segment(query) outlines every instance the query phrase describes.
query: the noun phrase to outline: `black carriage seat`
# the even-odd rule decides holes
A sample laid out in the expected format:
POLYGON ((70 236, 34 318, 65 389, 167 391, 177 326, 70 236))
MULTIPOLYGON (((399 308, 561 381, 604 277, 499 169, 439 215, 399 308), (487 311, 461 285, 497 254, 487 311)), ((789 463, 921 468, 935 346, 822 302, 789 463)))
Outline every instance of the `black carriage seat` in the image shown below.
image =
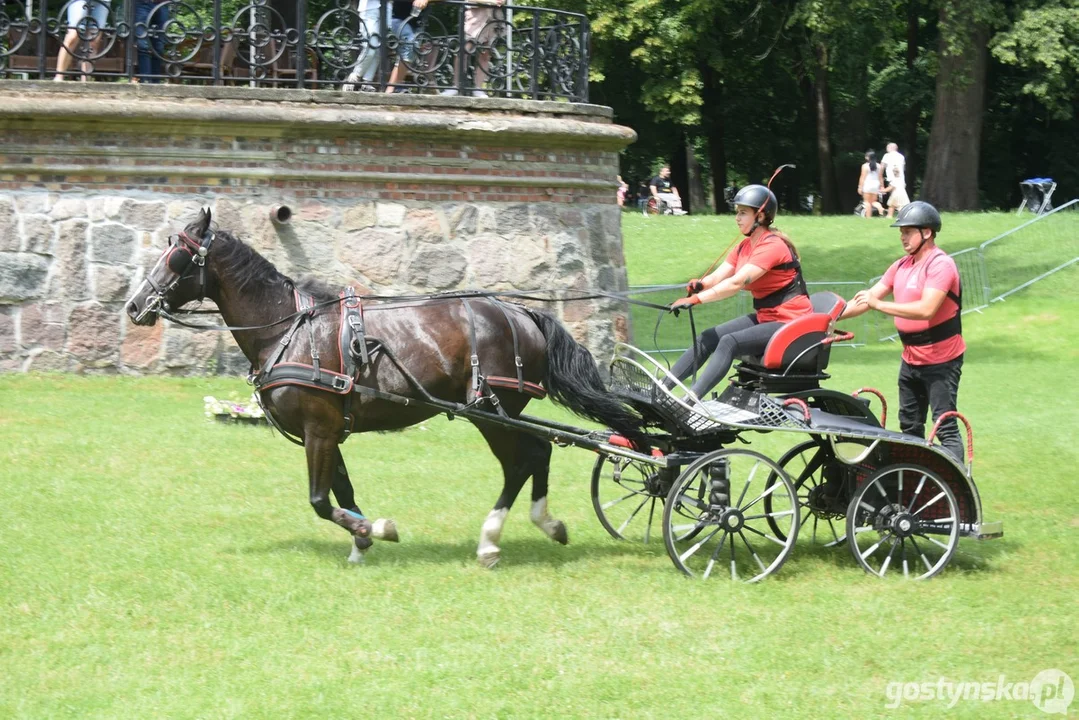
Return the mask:
POLYGON ((833 292, 818 292, 809 296, 815 312, 787 323, 772 337, 761 356, 743 356, 736 368, 735 384, 768 393, 787 393, 819 388, 821 380, 829 379, 829 375, 824 372, 829 362, 831 343, 824 343, 846 306, 846 302, 833 292))

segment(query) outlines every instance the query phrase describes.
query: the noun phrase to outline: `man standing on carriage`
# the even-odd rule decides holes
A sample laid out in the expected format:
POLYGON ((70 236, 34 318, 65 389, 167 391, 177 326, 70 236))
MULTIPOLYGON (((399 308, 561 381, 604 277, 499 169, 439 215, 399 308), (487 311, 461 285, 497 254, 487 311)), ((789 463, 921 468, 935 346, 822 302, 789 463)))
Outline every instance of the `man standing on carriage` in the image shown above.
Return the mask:
MULTIPOLYGON (((929 203, 917 201, 903 207, 891 227, 900 227, 901 240, 906 255, 895 262, 872 288, 857 293, 843 314, 843 318, 855 317, 872 308, 893 317, 903 349, 898 381, 900 405, 899 417, 901 432, 924 438, 927 410, 931 408, 934 422, 944 413, 956 410, 959 381, 966 347, 961 334, 961 284, 955 261, 934 243, 942 224, 940 213, 929 203), (893 302, 883 300, 890 294, 894 296, 893 302)), ((964 456, 961 436, 955 419, 948 419, 937 431, 944 447, 961 461, 964 456)))

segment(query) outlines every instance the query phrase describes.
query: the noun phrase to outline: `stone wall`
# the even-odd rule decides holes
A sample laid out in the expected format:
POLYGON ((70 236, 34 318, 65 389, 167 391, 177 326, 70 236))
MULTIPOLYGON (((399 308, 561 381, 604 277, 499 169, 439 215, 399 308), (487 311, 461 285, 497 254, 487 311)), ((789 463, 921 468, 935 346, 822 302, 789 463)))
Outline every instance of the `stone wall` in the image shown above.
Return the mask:
MULTIPOLYGON (((430 97, 386 99, 353 94, 115 86, 0 82, 0 322, 0 371, 51 370, 97 372, 246 372, 246 363, 226 333, 200 333, 164 323, 141 329, 129 323, 121 307, 168 242, 207 203, 218 226, 235 233, 291 277, 309 276, 379 294, 474 288, 498 290, 556 288, 625 290, 626 279, 614 185, 618 149, 632 139, 630 131, 611 125, 607 109, 558 103, 430 97), (288 204, 294 217, 283 226, 270 222, 270 207, 288 204)), ((601 361, 629 331, 626 309, 610 302, 572 302, 550 307, 601 361)))

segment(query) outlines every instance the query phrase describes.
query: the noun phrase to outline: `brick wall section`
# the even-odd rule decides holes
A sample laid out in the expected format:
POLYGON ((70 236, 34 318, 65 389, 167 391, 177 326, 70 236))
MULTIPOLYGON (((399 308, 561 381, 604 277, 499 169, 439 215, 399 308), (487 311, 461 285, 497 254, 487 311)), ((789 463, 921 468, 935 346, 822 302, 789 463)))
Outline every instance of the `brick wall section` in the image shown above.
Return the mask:
MULTIPOLYGON (((351 284, 382 294, 473 288, 507 290, 546 287, 625 289, 626 280, 614 186, 618 150, 633 139, 632 132, 611 124, 609 111, 595 106, 420 96, 392 98, 298 91, 63 83, 0 82, 0 353, 0 370, 179 373, 245 372, 246 364, 228 335, 164 326, 138 329, 128 322, 121 308, 174 232, 192 219, 200 206, 209 203, 220 226, 238 234, 290 276, 313 276, 337 285, 351 284), (272 225, 268 209, 286 203, 296 214, 287 226, 272 225)), ((607 301, 552 306, 574 334, 602 361, 629 331, 625 308, 607 301)))

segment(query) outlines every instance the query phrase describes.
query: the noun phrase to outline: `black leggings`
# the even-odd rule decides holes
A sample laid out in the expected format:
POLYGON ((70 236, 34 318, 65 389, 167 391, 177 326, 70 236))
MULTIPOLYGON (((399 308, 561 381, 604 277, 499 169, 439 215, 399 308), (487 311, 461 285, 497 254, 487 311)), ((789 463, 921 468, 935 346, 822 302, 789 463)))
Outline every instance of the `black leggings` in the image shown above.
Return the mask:
MULTIPOLYGON (((696 396, 702 399, 728 372, 736 356, 762 354, 769 340, 784 324, 777 321, 759 323, 754 313, 730 321, 702 332, 696 341, 697 363, 703 363, 711 354, 711 360, 699 374, 691 389, 696 396)), ((682 381, 693 373, 694 351, 692 347, 678 359, 672 369, 672 374, 682 381)))

